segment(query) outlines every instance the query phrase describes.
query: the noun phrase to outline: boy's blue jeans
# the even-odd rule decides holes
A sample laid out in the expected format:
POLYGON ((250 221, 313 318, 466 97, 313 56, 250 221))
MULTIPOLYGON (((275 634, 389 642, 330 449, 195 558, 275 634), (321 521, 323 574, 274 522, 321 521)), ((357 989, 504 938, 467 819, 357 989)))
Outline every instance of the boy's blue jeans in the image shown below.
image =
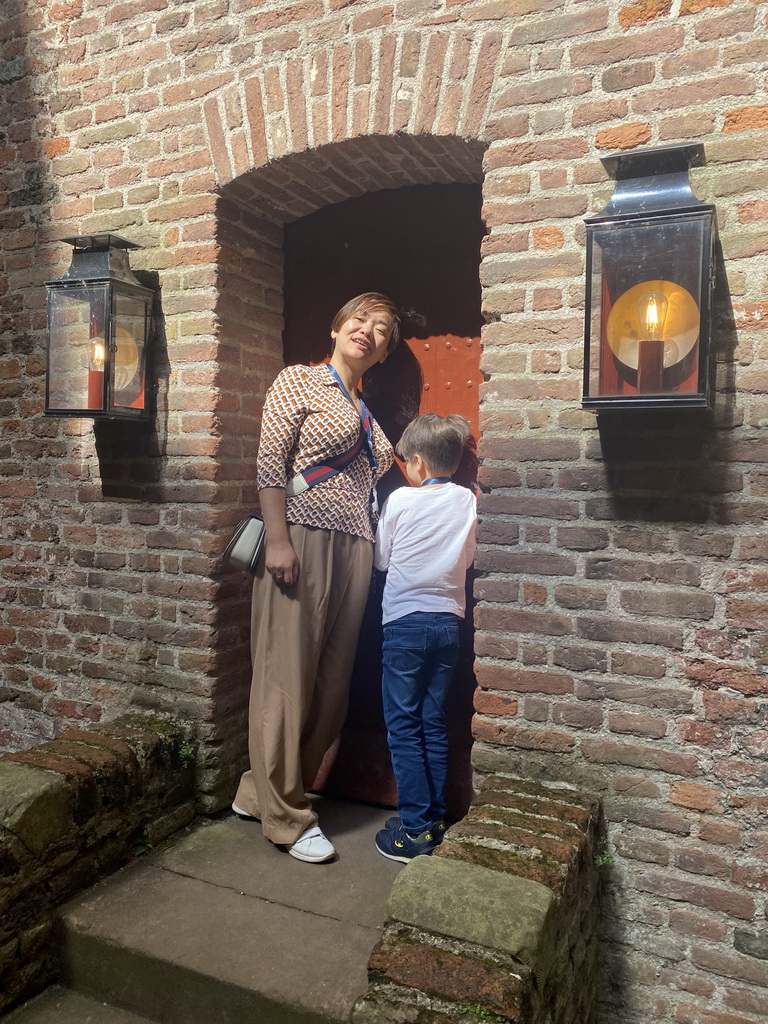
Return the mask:
POLYGON ((459 617, 448 612, 416 612, 384 625, 382 690, 384 714, 392 763, 398 790, 398 811, 407 832, 415 836, 446 815, 445 792, 448 768, 449 748, 444 708, 459 651, 459 617))

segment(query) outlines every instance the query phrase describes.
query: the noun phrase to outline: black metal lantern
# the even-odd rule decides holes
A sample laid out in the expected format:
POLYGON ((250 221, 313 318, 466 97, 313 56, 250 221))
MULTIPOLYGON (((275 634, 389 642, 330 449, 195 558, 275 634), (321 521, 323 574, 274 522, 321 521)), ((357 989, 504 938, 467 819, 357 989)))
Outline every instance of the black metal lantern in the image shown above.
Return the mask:
POLYGON ((128 249, 139 248, 137 244, 113 234, 98 234, 62 239, 74 247, 71 265, 62 277, 48 283, 47 321, 48 351, 45 411, 46 415, 119 419, 145 418, 150 415, 147 385, 149 335, 153 292, 136 279, 129 267, 128 249))
POLYGON ((611 200, 602 212, 587 219, 587 260, 583 407, 596 411, 659 408, 709 408, 709 340, 711 303, 714 277, 715 206, 700 202, 690 188, 688 168, 705 165, 703 145, 685 145, 644 150, 607 157, 601 161, 616 184, 611 200))

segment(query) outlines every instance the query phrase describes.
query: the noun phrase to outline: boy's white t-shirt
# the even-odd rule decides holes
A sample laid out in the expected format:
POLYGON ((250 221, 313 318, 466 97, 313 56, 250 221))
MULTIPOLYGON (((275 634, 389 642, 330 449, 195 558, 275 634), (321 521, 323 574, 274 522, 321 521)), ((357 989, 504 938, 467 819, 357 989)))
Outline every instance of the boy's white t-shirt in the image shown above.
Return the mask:
POLYGON ((376 536, 374 563, 377 568, 388 572, 383 595, 383 624, 415 612, 449 612, 463 618, 465 612, 465 593, 466 573, 473 561, 475 550, 476 498, 469 489, 450 482, 420 487, 402 487, 394 491, 384 504, 376 536))

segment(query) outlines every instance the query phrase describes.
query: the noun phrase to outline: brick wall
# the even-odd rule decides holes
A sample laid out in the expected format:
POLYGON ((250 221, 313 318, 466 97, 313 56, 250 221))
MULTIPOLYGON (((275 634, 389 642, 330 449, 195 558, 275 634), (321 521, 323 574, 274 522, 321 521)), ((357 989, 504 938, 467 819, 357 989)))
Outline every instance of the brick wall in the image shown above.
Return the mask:
POLYGON ((481 181, 488 229, 480 272, 485 310, 481 526, 477 596, 475 763, 480 772, 577 783, 605 801, 610 859, 603 996, 605 1020, 740 1024, 768 1017, 768 929, 766 925, 766 574, 768 319, 767 6, 751 0, 599 3, 594 0, 405 0, 393 6, 340 0, 105 3, 89 0, 44 5, 8 0, 0 25, 3 95, 0 123, 1 326, 0 737, 8 750, 31 746, 69 725, 114 718, 127 707, 144 707, 188 722, 203 745, 198 783, 204 806, 222 807, 243 759, 248 588, 218 562, 227 531, 253 499, 253 462, 262 392, 280 364, 282 225, 320 207, 372 190, 435 182, 481 181), (698 196, 717 205, 721 244, 714 329, 716 410, 711 424, 680 413, 597 421, 580 410, 585 215, 601 209, 612 190, 598 157, 621 148, 689 141, 703 142, 709 164, 691 175, 698 196), (44 282, 66 269, 66 234, 109 229, 145 245, 131 263, 160 281, 157 416, 150 431, 44 418, 44 282))
POLYGON ((189 823, 194 816, 194 750, 181 731, 158 719, 129 714, 114 722, 86 729, 72 728, 56 740, 37 745, 34 749, 0 757, 0 967, 0 1014, 59 979, 60 967, 55 931, 55 908, 189 823))
POLYGON ((354 1008, 352 1024, 376 1024, 417 1020, 419 1024, 442 1024, 457 1020, 470 1024, 490 1020, 526 1024, 589 1024, 596 1019, 597 952, 600 911, 600 870, 604 849, 598 802, 570 788, 544 786, 497 776, 487 779, 464 820, 450 828, 433 858, 417 858, 397 878, 388 902, 385 929, 369 960, 369 988, 354 1008))

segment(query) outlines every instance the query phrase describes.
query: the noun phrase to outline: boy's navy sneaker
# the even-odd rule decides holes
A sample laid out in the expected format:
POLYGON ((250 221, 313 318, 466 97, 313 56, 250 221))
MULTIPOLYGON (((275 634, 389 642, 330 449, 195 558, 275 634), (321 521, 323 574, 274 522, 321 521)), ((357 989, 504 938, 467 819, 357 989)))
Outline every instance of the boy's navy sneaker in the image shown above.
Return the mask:
MULTIPOLYGON (((443 841, 444 835, 448 827, 444 821, 440 820, 432 823, 430 829, 438 846, 443 841)), ((396 815, 387 819, 384 825, 384 829, 391 830, 399 827, 402 823, 400 816, 396 815)))
POLYGON ((375 839, 375 844, 379 853, 391 860, 406 863, 418 856, 431 854, 439 843, 429 828, 414 837, 407 834, 400 821, 397 826, 391 829, 384 828, 377 833, 375 839))

